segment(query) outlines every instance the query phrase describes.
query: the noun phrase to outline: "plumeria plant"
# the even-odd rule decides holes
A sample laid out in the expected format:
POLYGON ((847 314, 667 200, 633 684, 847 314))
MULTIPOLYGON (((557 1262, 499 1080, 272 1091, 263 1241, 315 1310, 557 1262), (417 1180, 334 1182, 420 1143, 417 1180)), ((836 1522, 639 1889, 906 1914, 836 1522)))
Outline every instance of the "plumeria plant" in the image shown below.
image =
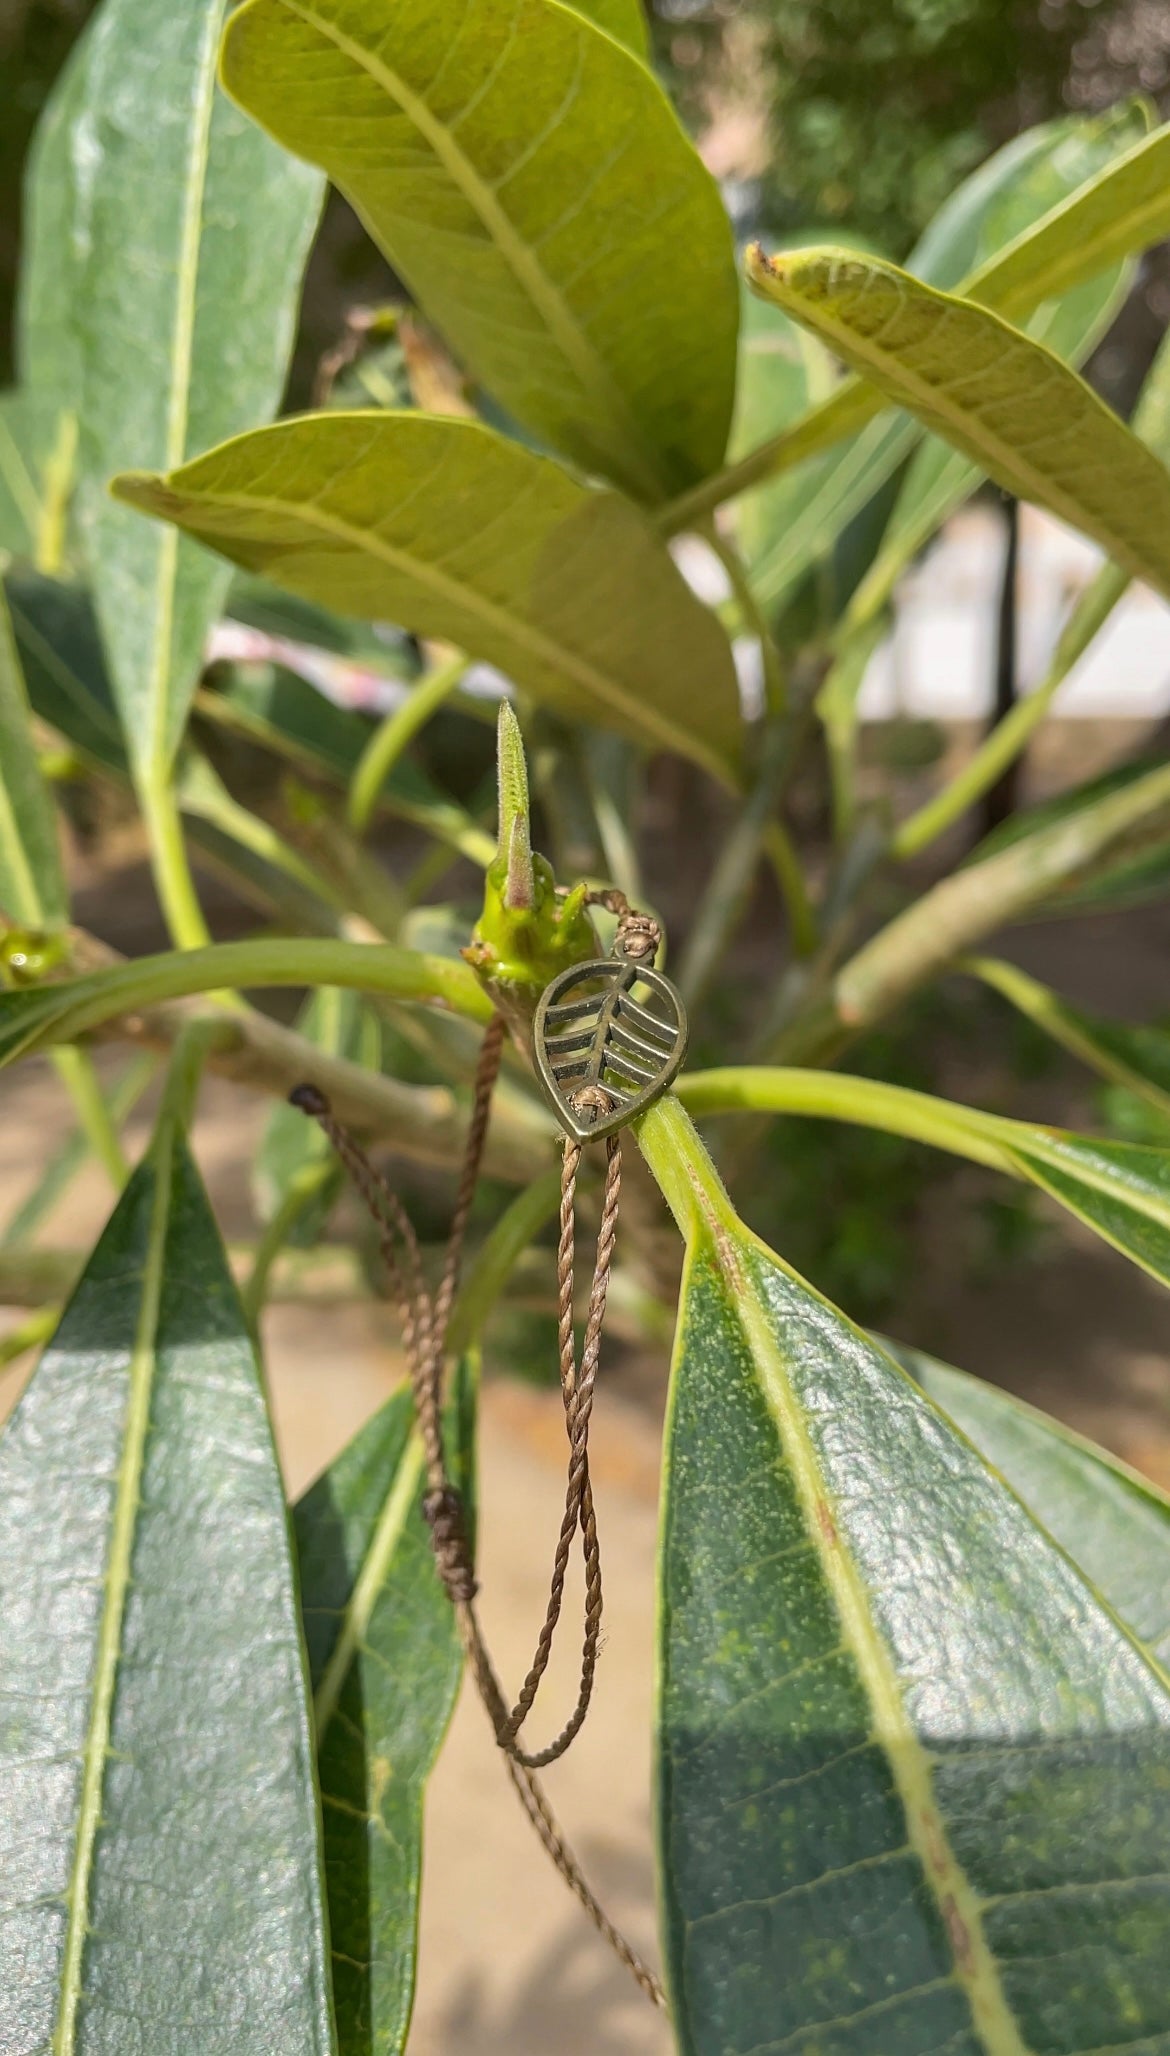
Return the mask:
MULTIPOLYGON (((0 401, 0 882, 3 1062, 49 1053, 77 1126, 0 1243, 3 1297, 26 1310, 4 1351, 45 1348, 0 1444, 0 2052, 18 2056, 391 2056, 409 2042, 424 1791, 459 1687, 467 1639, 430 1547, 438 1526, 410 1391, 395 1396, 289 1514, 258 1367, 258 1320, 286 1250, 327 1236, 341 1173, 322 1133, 283 1102, 306 1080, 381 1161, 458 1170, 484 1028, 500 1012, 509 1031, 462 1281, 445 1335, 445 1451, 470 1542, 476 1344, 534 1240, 554 1257, 559 1125, 532 1069, 534 1015, 549 981, 611 947, 610 906, 646 907, 638 854, 648 767, 670 754, 735 807, 704 892, 670 940, 669 971, 709 1053, 632 1120, 617 1263, 675 1335, 663 1458, 655 1743, 662 2000, 686 2056, 1152 2056, 1169 2049, 1170 1505, 1112 1459, 990 1386, 858 1328, 743 1225, 735 1195, 759 1131, 776 1115, 813 1115, 910 1138, 1039 1189, 1147 1272, 1170 1284, 1170 1153, 1042 1127, 848 1072, 849 1046, 947 973, 981 982, 1097 1073, 1170 1110, 1170 1040, 1157 1030, 1089 1017, 983 949, 991 934, 1052 904, 1103 908, 1170 879, 1170 762, 1153 755, 1022 817, 915 895, 909 865, 957 826, 1016 758, 1132 579, 1170 597, 1170 354, 1157 357, 1128 426, 1077 375, 1126 295, 1139 254, 1170 231, 1170 135, 1141 103, 1025 133, 952 195, 902 269, 856 246, 737 251, 720 194, 650 69, 639 0, 102 0, 44 114, 29 173, 18 387, 0 401), (1047 678, 917 812, 858 775, 858 690, 905 571, 984 479, 1069 521, 1106 559, 1067 621, 1047 678), (127 961, 72 922, 57 811, 88 786, 134 795, 172 947, 127 961), (323 369, 316 412, 278 417, 327 178, 390 262, 410 312, 357 320, 323 369), (207 1071, 269 1096, 259 1237, 232 1269, 187 1142, 207 1071), (434 717, 483 720, 483 666, 508 691, 498 808, 448 788, 421 744, 434 717), (768 991, 733 1030, 716 986, 758 867, 779 887, 768 991), (117 1189, 109 1224, 80 1269, 40 1231, 88 1151, 117 1189), (214 943, 197 886, 215 868, 256 911, 254 933, 214 943), (828 760, 832 855, 795 830, 793 800, 828 760), (348 666, 380 681, 390 711, 375 720, 316 689, 348 666), (144 1158, 125 1162, 122 1124, 163 1063, 161 1112, 144 1158), (534 852, 520 732, 532 740, 550 856, 534 852), (386 863, 371 835, 409 823, 413 866, 386 863), (305 996, 295 1028, 262 1009, 273 987, 305 996), (97 1073, 94 1037, 125 1055, 97 1073)), ((603 1151, 581 1157, 582 1241, 597 1229, 603 1151)))

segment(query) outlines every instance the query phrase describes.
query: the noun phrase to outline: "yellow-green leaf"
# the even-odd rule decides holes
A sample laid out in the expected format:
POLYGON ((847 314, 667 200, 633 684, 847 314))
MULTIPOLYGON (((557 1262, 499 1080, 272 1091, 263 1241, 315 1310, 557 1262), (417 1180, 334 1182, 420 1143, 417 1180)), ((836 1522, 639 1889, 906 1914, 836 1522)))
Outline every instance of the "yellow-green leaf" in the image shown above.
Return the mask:
POLYGON ((738 697, 729 644, 713 616, 694 597, 639 510, 612 492, 585 487, 557 464, 474 422, 417 414, 330 414, 275 425, 224 445, 163 478, 135 474, 115 481, 121 498, 302 595, 367 618, 394 620, 421 634, 445 639, 501 667, 525 690, 571 716, 614 727, 638 740, 686 753, 726 777, 738 730, 738 697))
POLYGON ((693 150, 659 85, 641 61, 577 11, 551 0, 399 0, 389 13, 381 0, 251 0, 230 19, 222 71, 229 90, 280 142, 324 168, 353 204, 398 273, 466 366, 513 415, 589 471, 610 477, 644 500, 657 500, 716 467, 724 454, 733 398, 738 304, 731 233, 716 184, 693 150))
POLYGON ((1170 472, 1077 375, 1050 352, 995 314, 961 298, 929 288, 894 265, 826 249, 768 259, 757 249, 749 255, 749 272, 757 288, 807 325, 855 368, 1011 491, 1048 508, 1089 535, 1123 568, 1170 594, 1170 472))

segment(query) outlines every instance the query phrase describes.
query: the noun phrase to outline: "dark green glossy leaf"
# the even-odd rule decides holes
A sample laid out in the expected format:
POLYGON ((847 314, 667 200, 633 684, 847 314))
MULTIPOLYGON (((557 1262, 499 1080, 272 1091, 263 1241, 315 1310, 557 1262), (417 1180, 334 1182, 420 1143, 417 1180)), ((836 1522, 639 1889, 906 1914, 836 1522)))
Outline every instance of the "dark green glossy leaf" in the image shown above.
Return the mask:
MULTIPOLYGON (((456 1699, 464 1662, 453 1611, 438 1578, 421 1504, 425 1478, 410 1392, 403 1389, 381 1410, 296 1507, 295 1522, 301 1569, 304 1617, 316 1697, 335 1991, 342 2056, 397 2056, 405 2045, 414 1991, 424 1791, 456 1699)), ((461 1364, 448 1424, 452 1469, 471 1505, 474 1382, 467 1363, 461 1364)))
POLYGON ((818 2056, 1082 2056, 1125 2047, 1162 2051, 1170 2041, 1165 1952, 1170 1913, 1164 1851, 1170 1826, 1170 1694, 1164 1674, 994 1471, 890 1358, 741 1228, 681 1111, 665 1101, 644 1120, 639 1138, 688 1235, 689 1257, 672 1380, 662 1532, 659 1727, 659 1826, 667 1956, 676 2035, 685 2056, 815 2050, 818 2056))
POLYGON ((65 2056, 333 2056, 324 1894, 305 1662, 285 1502, 260 1380, 224 1249, 176 1119, 165 1111, 150 1154, 134 1176, 89 1262, 53 1341, 0 1442, 0 1842, 0 2048, 65 2056))
POLYGON ((723 456, 732 407, 738 306, 731 234, 718 191, 646 65, 577 12, 552 0, 523 0, 510 12, 487 0, 402 0, 388 19, 380 0, 251 0, 232 17, 224 42, 223 75, 229 90, 279 141, 320 165, 348 197, 421 307, 474 376, 507 410, 588 471, 615 479, 642 500, 657 500, 716 467, 723 456))
POLYGON ((1008 1392, 903 1344, 887 1341, 884 1346, 1004 1476, 1035 1517, 1064 1548, 1118 1614, 1164 1665, 1170 1658, 1170 1498, 1108 1452, 1008 1392))
POLYGON ((224 0, 105 0, 79 59, 67 71, 34 172, 29 280, 23 304, 27 374, 33 387, 76 417, 79 503, 88 564, 131 758, 137 767, 165 768, 177 748, 208 632, 228 585, 224 568, 193 547, 145 529, 108 498, 108 478, 126 465, 174 465, 194 450, 273 413, 286 375, 301 274, 322 198, 320 178, 276 149, 216 88, 215 71, 224 0))
POLYGON ((53 805, 39 766, 26 687, 3 592, 0 586, 0 911, 17 925, 37 931, 61 927, 67 918, 68 902, 53 805))
POLYGON ((717 622, 690 592, 666 550, 638 510, 614 493, 585 487, 555 463, 469 421, 420 415, 331 413, 303 418, 238 438, 164 478, 134 474, 116 482, 123 499, 313 600, 368 618, 396 620, 415 632, 441 638, 495 663, 534 696, 570 714, 693 756, 725 774, 740 722, 731 650, 717 622))

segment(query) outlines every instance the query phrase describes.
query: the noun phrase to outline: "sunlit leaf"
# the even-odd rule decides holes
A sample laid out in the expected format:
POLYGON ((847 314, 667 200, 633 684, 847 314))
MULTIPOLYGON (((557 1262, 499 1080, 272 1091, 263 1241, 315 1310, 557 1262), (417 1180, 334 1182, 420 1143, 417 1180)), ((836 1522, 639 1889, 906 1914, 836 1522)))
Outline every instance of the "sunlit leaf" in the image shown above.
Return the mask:
POLYGON ((645 1118, 639 1138, 688 1238, 688 1264, 672 1375, 662 1524, 658 1726, 658 1823, 667 1961, 676 2035, 691 2056, 801 2047, 850 2056, 1043 2049, 1059 2056, 1162 2041, 1170 2031, 1163 1847, 1170 1820, 1170 1693, 1164 1673, 999 1477, 892 1360, 740 1226, 680 1113, 665 1101, 645 1118))
MULTIPOLYGON (((907 260, 907 269, 932 285, 958 290, 966 276, 1131 147, 1147 128, 1144 108, 1129 106, 1092 119, 1066 119, 1041 126, 1008 144, 968 179, 942 207, 907 260)), ((761 600, 777 605, 921 440, 921 427, 902 412, 870 422, 851 442, 746 496, 737 509, 737 524, 751 555, 753 586, 761 600)), ((1114 307, 1122 266, 1070 293, 1064 304, 1042 306, 1025 325, 1060 355, 1077 363, 1114 307)), ((917 472, 928 470, 931 504, 944 512, 962 493, 971 468, 944 445, 928 445, 942 460, 921 453, 906 480, 900 504, 901 520, 908 518, 904 502, 917 507, 917 523, 932 531, 923 506, 928 484, 917 472), (933 479, 937 460, 949 469, 941 488, 933 479)))
POLYGON ((269 2056, 276 2049, 334 2056, 322 1869, 305 1660, 284 1498, 261 1383, 225 1253, 176 1117, 169 1109, 89 1262, 52 1343, 0 1442, 0 1844, 0 2047, 112 2056, 197 2048, 205 2056, 269 2056))
POLYGON ((760 252, 748 261, 754 283, 922 421, 978 464, 1001 485, 1059 515, 1095 539, 1122 568, 1170 593, 1170 473, 1107 406, 1060 360, 990 311, 926 286, 892 265, 828 250, 767 259, 760 252))
POLYGON ((886 1341, 884 1346, 1004 1476, 1028 1508, 1096 1586, 1115 1611, 1163 1664, 1170 1655, 1170 1500, 1152 1484, 1108 1452, 1008 1392, 901 1343, 886 1341))
POLYGON ((107 496, 109 476, 128 465, 173 466, 190 452, 274 412, 286 374, 302 267, 321 203, 320 177, 275 148, 215 87, 215 65, 226 0, 106 0, 59 90, 34 167, 28 280, 23 302, 24 354, 29 385, 76 419, 78 494, 88 565, 132 761, 164 769, 177 747, 208 631, 228 584, 224 567, 188 544, 143 527, 107 496))
POLYGON ((320 165, 348 197, 413 295, 467 368, 513 415, 589 471, 610 477, 644 500, 661 498, 715 467, 723 457, 734 389, 737 294, 730 228, 717 190, 647 66, 578 13, 551 0, 523 0, 512 10, 458 0, 404 0, 388 18, 380 0, 251 0, 231 18, 223 50, 228 89, 282 143, 320 165))
POLYGON ((417 632, 444 639, 499 666, 527 691, 578 719, 593 720, 720 768, 734 751, 739 705, 729 646, 716 620, 689 591, 666 551, 634 506, 614 494, 585 487, 555 464, 473 422, 424 416, 332 413, 300 419, 238 438, 163 479, 133 474, 116 482, 120 497, 311 599, 369 618, 392 619, 417 632))

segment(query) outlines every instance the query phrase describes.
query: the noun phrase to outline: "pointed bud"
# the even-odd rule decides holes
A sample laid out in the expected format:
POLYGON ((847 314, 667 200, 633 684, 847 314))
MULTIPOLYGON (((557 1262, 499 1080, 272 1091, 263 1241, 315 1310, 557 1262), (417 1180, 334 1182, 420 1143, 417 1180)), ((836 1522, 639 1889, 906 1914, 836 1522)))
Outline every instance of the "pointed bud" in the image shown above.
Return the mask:
POLYGON ((520 727, 512 708, 506 700, 500 703, 498 731, 499 856, 506 860, 506 876, 502 902, 506 909, 531 911, 535 906, 536 892, 531 839, 527 769, 520 727))

